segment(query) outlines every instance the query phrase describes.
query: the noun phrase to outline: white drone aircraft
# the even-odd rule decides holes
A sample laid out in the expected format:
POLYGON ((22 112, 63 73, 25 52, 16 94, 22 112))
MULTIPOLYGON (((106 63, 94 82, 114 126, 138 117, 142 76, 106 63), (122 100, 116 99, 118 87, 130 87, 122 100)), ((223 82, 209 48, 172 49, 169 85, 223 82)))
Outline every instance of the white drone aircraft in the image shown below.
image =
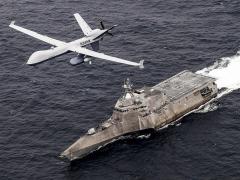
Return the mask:
POLYGON ((91 58, 93 57, 106 60, 129 65, 135 66, 139 66, 139 68, 144 68, 143 63, 144 61, 142 60, 138 63, 114 57, 97 52, 95 52, 99 50, 99 41, 106 35, 112 35, 110 31, 117 25, 115 25, 108 29, 105 28, 101 21, 101 29, 94 29, 93 31, 80 15, 77 13, 74 15, 85 36, 82 38, 68 43, 51 38, 21 27, 16 25, 14 21, 11 22, 10 27, 19 31, 26 34, 43 41, 52 45, 53 47, 48 50, 37 51, 32 54, 28 60, 26 64, 32 65, 37 64, 52 58, 72 51, 78 53, 77 57, 71 59, 70 62, 72 65, 81 64, 79 63, 89 62, 91 65, 91 58), (85 46, 90 44, 93 50, 86 49, 85 46))

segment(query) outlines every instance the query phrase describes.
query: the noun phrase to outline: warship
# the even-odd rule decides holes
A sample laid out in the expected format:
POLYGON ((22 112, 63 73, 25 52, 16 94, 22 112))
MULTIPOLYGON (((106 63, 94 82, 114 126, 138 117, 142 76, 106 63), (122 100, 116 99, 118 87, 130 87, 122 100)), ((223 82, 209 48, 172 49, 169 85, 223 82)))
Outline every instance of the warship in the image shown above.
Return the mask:
POLYGON ((157 130, 163 128, 180 120, 181 118, 213 100, 217 95, 218 89, 214 78, 209 77, 191 72, 192 71, 185 70, 166 80, 152 87, 145 87, 138 89, 134 89, 129 79, 126 80, 123 86, 125 90, 121 98, 119 98, 113 110, 111 117, 96 127, 88 130, 86 134, 81 137, 63 152, 61 153, 60 157, 72 161, 82 158, 108 144, 126 135, 137 133, 147 130, 157 130))

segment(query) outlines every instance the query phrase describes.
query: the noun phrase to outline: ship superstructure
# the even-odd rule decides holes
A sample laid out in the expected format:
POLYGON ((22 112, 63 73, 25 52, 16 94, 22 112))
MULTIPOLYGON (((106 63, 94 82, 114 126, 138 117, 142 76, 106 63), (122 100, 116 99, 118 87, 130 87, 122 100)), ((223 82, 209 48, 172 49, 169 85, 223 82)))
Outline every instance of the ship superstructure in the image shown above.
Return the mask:
POLYGON ((135 90, 131 84, 129 79, 126 80, 123 87, 125 91, 122 97, 117 102, 115 106, 111 117, 98 126, 99 127, 89 129, 87 133, 81 137, 61 154, 61 157, 67 158, 71 161, 81 158, 117 139, 122 136, 141 131, 151 129, 159 129, 175 121, 216 97, 218 90, 214 80, 216 79, 193 73, 187 70, 185 70, 170 78, 152 87, 145 87, 135 90))

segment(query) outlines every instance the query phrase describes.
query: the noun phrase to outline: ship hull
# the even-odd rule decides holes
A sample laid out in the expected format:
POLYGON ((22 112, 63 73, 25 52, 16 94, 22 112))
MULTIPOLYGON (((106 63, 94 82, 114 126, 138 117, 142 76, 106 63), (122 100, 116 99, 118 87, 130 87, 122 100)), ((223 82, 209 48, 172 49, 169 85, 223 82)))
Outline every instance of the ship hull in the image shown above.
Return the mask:
POLYGON ((189 71, 184 71, 150 88, 141 90, 138 93, 134 93, 126 99, 120 98, 115 106, 112 116, 92 132, 88 133, 81 137, 61 154, 61 157, 65 158, 71 161, 82 158, 116 140, 123 136, 141 132, 150 129, 160 129, 174 123, 215 98, 218 92, 217 87, 215 83, 215 79, 196 74, 189 71))

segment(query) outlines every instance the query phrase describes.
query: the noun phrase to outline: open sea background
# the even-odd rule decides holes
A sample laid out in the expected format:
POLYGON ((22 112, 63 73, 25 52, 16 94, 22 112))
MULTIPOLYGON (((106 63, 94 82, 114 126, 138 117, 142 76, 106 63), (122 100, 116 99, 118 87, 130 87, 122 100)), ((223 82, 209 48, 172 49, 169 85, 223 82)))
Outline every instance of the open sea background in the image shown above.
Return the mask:
MULTIPOLYGON (((197 179, 240 179, 240 93, 238 88, 218 100, 213 111, 207 111, 203 113, 195 113, 185 117, 179 126, 174 126, 142 138, 131 138, 122 140, 109 146, 94 154, 90 157, 73 165, 62 161, 58 158, 59 154, 75 141, 90 128, 96 126, 110 116, 115 103, 122 93, 121 85, 125 78, 129 76, 136 87, 151 86, 185 69, 195 72, 211 66, 223 57, 232 57, 238 52, 240 43, 240 0, 210 0, 206 1, 176 0, 163 1, 165 0, 137 1, 125 0, 119 1, 95 0, 38 0, 0 0, 0 7, 0 43, 1 47, 0 70, 0 180, 41 179, 67 180, 94 179, 197 179), (145 69, 141 70, 129 66, 98 60, 93 61, 92 65, 85 64, 76 66, 71 66, 68 61, 77 54, 72 53, 61 56, 33 67, 25 64, 29 56, 36 50, 49 49, 49 45, 7 27, 12 20, 16 20, 16 24, 63 41, 70 41, 80 38, 83 34, 73 16, 74 12, 79 12, 92 28, 99 27, 99 18, 104 19, 105 26, 109 27, 114 24, 120 25, 113 30, 114 37, 105 37, 101 44, 101 51, 107 54, 135 61, 145 59, 145 69)), ((232 74, 230 79, 239 78, 240 73, 232 74)))

